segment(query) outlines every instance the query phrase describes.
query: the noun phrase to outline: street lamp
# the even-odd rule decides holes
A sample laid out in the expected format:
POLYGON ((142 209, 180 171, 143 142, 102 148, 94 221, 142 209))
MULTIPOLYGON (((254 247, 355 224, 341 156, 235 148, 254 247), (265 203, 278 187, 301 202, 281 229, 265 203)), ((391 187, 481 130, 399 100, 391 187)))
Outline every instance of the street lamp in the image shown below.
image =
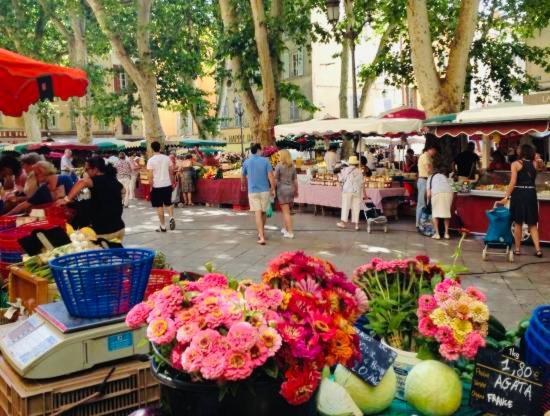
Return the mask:
POLYGON ((243 124, 242 120, 244 113, 244 109, 241 103, 237 97, 235 96, 233 100, 235 116, 239 119, 240 132, 241 154, 242 159, 244 160, 244 147, 243 128, 243 124))
POLYGON ((327 10, 327 14, 329 23, 334 26, 339 20, 340 10, 340 0, 327 0, 326 2, 327 10))

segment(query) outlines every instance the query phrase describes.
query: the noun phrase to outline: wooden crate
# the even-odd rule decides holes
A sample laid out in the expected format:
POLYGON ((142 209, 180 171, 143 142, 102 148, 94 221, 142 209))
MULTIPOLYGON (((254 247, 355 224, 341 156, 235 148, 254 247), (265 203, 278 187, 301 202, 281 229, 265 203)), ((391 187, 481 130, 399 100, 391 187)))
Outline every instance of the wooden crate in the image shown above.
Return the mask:
MULTIPOLYGON (((62 409, 66 406, 79 402, 95 393, 113 366, 107 366, 87 371, 66 377, 49 380, 33 381, 24 379, 14 372, 9 365, 0 356, 0 416, 48 416, 62 409)), ((160 387, 158 382, 151 374, 149 363, 136 360, 129 360, 113 364, 116 368, 106 384, 105 394, 67 411, 63 416, 101 416, 105 415, 126 416, 134 410, 144 407, 158 404, 160 400, 160 387)))
POLYGON ((18 298, 22 300, 23 305, 27 311, 32 312, 38 305, 48 303, 51 299, 49 284, 49 280, 35 276, 25 270, 15 265, 10 267, 9 280, 9 289, 8 294, 10 302, 15 302, 18 298))

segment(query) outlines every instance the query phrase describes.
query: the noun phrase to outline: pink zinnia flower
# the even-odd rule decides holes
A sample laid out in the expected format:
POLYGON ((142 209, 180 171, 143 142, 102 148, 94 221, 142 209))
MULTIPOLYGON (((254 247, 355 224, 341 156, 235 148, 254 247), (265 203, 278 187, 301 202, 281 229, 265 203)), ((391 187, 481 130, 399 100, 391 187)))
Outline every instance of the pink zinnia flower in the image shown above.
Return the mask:
POLYGON ((213 352, 204 357, 201 362, 201 367, 200 372, 203 377, 208 380, 215 380, 221 378, 224 373, 225 369, 225 358, 222 352, 213 352))
POLYGON ((197 285, 199 290, 203 291, 212 288, 223 288, 227 287, 228 283, 227 277, 221 274, 217 273, 207 273, 197 281, 197 285))
POLYGON ((418 308, 423 312, 428 312, 428 313, 432 311, 437 307, 437 303, 434 297, 430 295, 421 295, 418 300, 418 308))
POLYGON ((245 379, 252 374, 254 368, 252 362, 249 352, 239 351, 232 350, 228 352, 226 357, 225 364, 224 378, 228 380, 240 380, 245 379))
POLYGON ((475 359, 478 349, 485 346, 485 340, 477 331, 473 331, 467 335, 462 348, 462 352, 465 357, 471 360, 475 359))
POLYGON ((465 291, 467 294, 482 302, 486 302, 486 295, 478 289, 476 287, 470 286, 465 291))
POLYGON ((250 324, 246 322, 239 322, 232 325, 227 335, 227 341, 233 350, 246 351, 250 349, 258 340, 258 333, 256 329, 250 324))
POLYGON ((156 344, 161 345, 170 343, 174 339, 176 334, 176 330, 175 323, 169 318, 157 318, 151 321, 147 329, 147 336, 150 341, 156 344))
POLYGON ((206 329, 196 333, 191 342, 190 347, 195 349, 204 355, 208 354, 215 348, 217 343, 220 341, 221 337, 220 333, 212 329, 206 329))
POLYGON ((276 309, 281 303, 283 299, 283 293, 277 289, 271 289, 271 287, 265 284, 252 284, 246 288, 244 296, 249 308, 255 310, 261 310, 276 309))
POLYGON ((265 344, 261 340, 255 344, 250 350, 250 354, 253 366, 258 367, 264 364, 270 356, 269 351, 265 344))
POLYGON ((280 334, 273 328, 267 327, 263 327, 259 329, 259 336, 261 341, 265 345, 268 350, 268 356, 270 357, 274 356, 281 347, 282 343, 282 339, 280 334))
POLYGON ((181 363, 182 369, 186 372, 191 373, 196 372, 200 370, 201 363, 203 359, 203 355, 197 350, 195 348, 189 347, 183 353, 181 357, 181 363))
POLYGON ((435 335, 436 340, 440 343, 450 343, 454 342, 454 337, 452 329, 448 326, 439 326, 435 335))
POLYGON ((128 313, 125 319, 126 325, 131 329, 135 329, 139 327, 145 323, 152 309, 150 305, 144 302, 143 302, 134 306, 128 313))
POLYGON ((456 344, 452 343, 445 343, 440 345, 439 350, 440 353, 442 357, 449 361, 453 361, 457 360, 460 356, 460 351, 456 344))
POLYGON ((446 294, 448 292, 449 288, 459 286, 459 283, 454 280, 450 279, 444 279, 442 282, 438 283, 435 287, 435 293, 444 293, 446 294))
POLYGON ((425 318, 420 319, 418 326, 419 332, 423 335, 429 337, 433 337, 437 334, 438 328, 433 324, 432 320, 428 317, 423 317, 425 318))
POLYGON ((176 334, 176 338, 178 342, 182 344, 186 344, 190 343, 193 338, 200 330, 200 329, 197 323, 192 321, 190 321, 182 324, 178 329, 176 334))

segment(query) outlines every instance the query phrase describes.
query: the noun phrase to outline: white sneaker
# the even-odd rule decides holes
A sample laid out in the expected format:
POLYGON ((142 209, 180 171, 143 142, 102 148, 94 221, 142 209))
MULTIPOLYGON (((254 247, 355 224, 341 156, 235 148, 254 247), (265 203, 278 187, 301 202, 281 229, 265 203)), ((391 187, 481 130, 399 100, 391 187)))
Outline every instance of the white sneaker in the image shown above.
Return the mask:
POLYGON ((292 239, 294 238, 294 234, 293 233, 289 233, 285 230, 284 234, 283 232, 283 237, 286 238, 292 239))
POLYGON ((434 234, 431 238, 436 240, 440 240, 441 238, 439 234, 434 234))
POLYGON ((282 229, 280 230, 282 234, 286 234, 287 232, 287 230, 283 227, 284 228, 280 228, 282 229))

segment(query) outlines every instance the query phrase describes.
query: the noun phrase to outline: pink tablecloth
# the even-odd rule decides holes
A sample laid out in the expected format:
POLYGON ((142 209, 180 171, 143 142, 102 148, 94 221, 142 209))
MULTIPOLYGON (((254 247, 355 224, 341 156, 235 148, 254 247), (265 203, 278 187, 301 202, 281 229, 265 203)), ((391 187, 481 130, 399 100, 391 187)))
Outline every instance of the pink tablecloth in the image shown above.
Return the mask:
MULTIPOLYGON (((294 202, 328 207, 341 208, 341 187, 337 186, 312 185, 298 180, 298 196, 294 202)), ((366 198, 369 198, 378 209, 382 210, 382 199, 389 197, 401 196, 405 196, 406 194, 405 188, 400 187, 398 188, 389 188, 373 189, 369 188, 365 189, 366 198)))

